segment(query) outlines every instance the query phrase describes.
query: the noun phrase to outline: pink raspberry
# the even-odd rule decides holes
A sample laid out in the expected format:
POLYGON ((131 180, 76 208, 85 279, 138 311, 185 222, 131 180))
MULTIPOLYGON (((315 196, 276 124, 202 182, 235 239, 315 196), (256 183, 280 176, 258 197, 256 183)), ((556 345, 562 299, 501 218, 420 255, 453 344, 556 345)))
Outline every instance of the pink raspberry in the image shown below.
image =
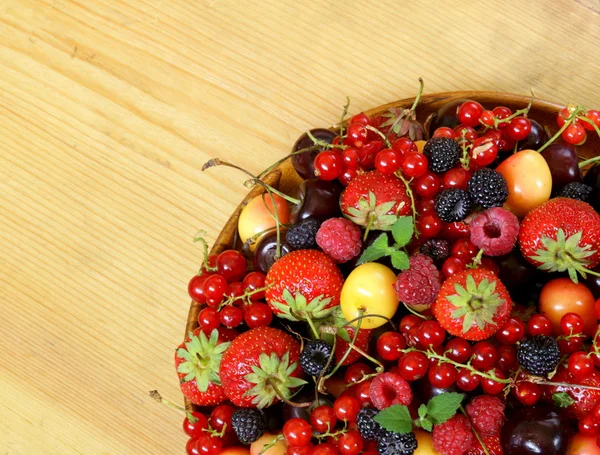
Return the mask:
POLYGON ((483 437, 491 436, 500 432, 505 420, 505 413, 504 415, 505 406, 504 402, 498 397, 489 395, 481 395, 473 399, 466 407, 466 411, 475 430, 483 437))
POLYGON ((349 261, 360 253, 362 244, 360 228, 351 221, 344 218, 331 218, 322 223, 316 235, 316 242, 321 249, 337 263, 341 263, 349 261))
POLYGON ((506 209, 499 207, 493 207, 481 213, 474 218, 470 225, 470 238, 472 243, 477 247, 483 250, 484 254, 490 256, 499 256, 507 254, 514 248, 519 234, 519 222, 517 217, 506 209))
POLYGON ((396 373, 386 372, 378 375, 373 379, 370 386, 369 393, 372 403, 377 409, 381 410, 396 404, 407 406, 412 402, 413 394, 410 385, 403 377, 396 373))
POLYGON ((447 421, 439 425, 435 425, 432 434, 434 449, 442 455, 463 455, 472 445, 475 439, 468 418, 461 414, 457 414, 447 421))
POLYGON ((440 289, 441 283, 440 274, 431 258, 423 254, 417 254, 410 258, 410 265, 409 269, 402 272, 398 275, 395 287, 398 299, 408 305, 415 306, 421 305, 430 306, 436 299, 440 289))

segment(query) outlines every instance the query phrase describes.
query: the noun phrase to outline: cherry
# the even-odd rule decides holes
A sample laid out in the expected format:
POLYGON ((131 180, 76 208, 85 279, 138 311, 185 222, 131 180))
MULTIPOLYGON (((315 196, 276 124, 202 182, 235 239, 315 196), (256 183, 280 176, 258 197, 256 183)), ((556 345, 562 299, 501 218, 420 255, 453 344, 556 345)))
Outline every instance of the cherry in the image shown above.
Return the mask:
POLYGON ((193 300, 198 303, 202 304, 206 303, 206 297, 204 294, 203 286, 206 279, 212 274, 204 274, 200 275, 194 275, 190 281, 188 285, 188 293, 193 300))
POLYGON ((527 323, 527 330, 531 336, 541 335, 548 336, 552 333, 552 325, 550 320, 546 317, 540 314, 534 314, 527 323))
POLYGON ((450 387, 454 384, 457 374, 456 368, 452 365, 448 363, 443 363, 433 362, 429 369, 428 374, 428 379, 432 386, 438 388, 445 389, 450 387))
POLYGON ((463 238, 458 240, 451 246, 451 256, 456 257, 468 263, 477 255, 478 251, 477 247, 469 239, 463 238))
POLYGON ((222 404, 214 408, 210 415, 209 420, 210 427, 214 430, 218 432, 222 431, 226 424, 226 432, 233 431, 231 420, 231 418, 236 409, 232 406, 227 404, 222 404))
POLYGON ((475 344, 472 348, 472 353, 471 365, 475 368, 480 371, 487 371, 491 369, 494 365, 498 357, 497 351, 495 347, 490 343, 486 341, 480 341, 475 344))
POLYGON ((447 258, 442 265, 442 272, 445 278, 448 278, 455 274, 466 270, 466 262, 459 258, 451 256, 452 257, 447 258))
POLYGON ((220 317, 219 313, 215 308, 209 307, 205 307, 199 312, 198 317, 198 322, 204 333, 208 335, 215 329, 219 327, 220 323, 220 317))
POLYGON ((398 152, 401 157, 409 153, 418 152, 418 149, 414 142, 407 138, 403 137, 396 140, 392 145, 392 149, 397 152, 398 152))
MULTIPOLYGON (((344 380, 345 384, 353 384, 358 382, 362 380, 364 376, 371 374, 375 371, 367 364, 360 362, 353 364, 349 366, 344 374, 344 380)), ((395 334, 398 335, 404 343, 403 337, 399 334, 395 334)), ((388 333, 394 333, 393 331, 388 333)), ((381 336, 378 341, 381 340, 381 336)))
POLYGON ((458 167, 451 169, 445 173, 442 179, 442 186, 445 188, 456 188, 466 190, 468 182, 471 176, 470 172, 462 167, 458 167))
POLYGON ((422 154, 417 152, 412 152, 407 154, 402 158, 401 165, 401 169, 403 173, 408 177, 419 177, 423 175, 427 172, 428 166, 428 161, 426 157, 422 154))
POLYGON ((486 126, 494 126, 495 115, 494 115, 493 111, 489 110, 484 110, 481 114, 479 120, 479 122, 486 126))
POLYGON ((581 350, 583 343, 583 337, 574 337, 569 339, 559 339, 558 344, 560 351, 565 354, 570 354, 577 351, 581 350))
POLYGON ((456 135, 453 129, 448 127, 438 127, 434 132, 432 136, 433 137, 441 137, 453 139, 456 139, 456 135))
POLYGON ((225 278, 219 274, 213 274, 207 278, 204 282, 203 289, 203 293, 207 300, 211 299, 211 300, 219 302, 222 301, 223 297, 227 290, 227 282, 225 278))
POLYGON ((242 322, 243 318, 243 313, 241 309, 236 306, 228 305, 221 310, 219 314, 221 324, 226 327, 233 328, 238 326, 242 322))
MULTIPOLYGON (((489 378, 482 378, 481 383, 482 388, 485 393, 492 395, 496 395, 501 393, 504 389, 506 385, 503 383, 495 381, 489 378)), ((497 367, 494 371, 497 378, 501 379, 505 379, 505 375, 497 367)))
POLYGON ((600 429, 600 423, 594 419, 592 414, 588 414, 579 420, 578 425, 579 432, 583 434, 587 434, 592 435, 597 434, 600 429))
POLYGON ((516 349, 514 345, 502 345, 497 348, 498 358, 496 365, 505 373, 509 373, 515 369, 518 366, 517 353, 516 349))
POLYGON ((463 391, 468 392, 475 390, 479 386, 481 379, 481 377, 475 374, 472 374, 469 370, 465 369, 460 369, 457 374, 455 381, 457 386, 463 391))
POLYGON ((570 355, 568 362, 568 370, 574 377, 579 378, 583 378, 587 376, 595 369, 593 360, 589 357, 588 357, 586 353, 581 351, 577 351, 570 355))
POLYGON ((333 180, 339 177, 343 170, 344 161, 341 153, 336 150, 328 150, 319 153, 316 157, 314 163, 315 170, 314 173, 319 179, 327 181, 333 180))
POLYGON ((363 440, 360 434, 357 430, 350 430, 342 435, 338 440, 337 445, 338 452, 342 455, 358 455, 362 450, 364 445, 363 440))
POLYGON ((196 412, 191 412, 191 415, 197 420, 194 422, 190 421, 187 416, 184 418, 183 425, 183 429, 186 434, 192 438, 196 438, 203 434, 203 429, 207 427, 208 423, 208 419, 202 413, 196 412))
POLYGON ((399 328, 400 332, 404 334, 408 334, 411 329, 416 326, 420 325, 423 320, 414 314, 410 314, 403 317, 400 322, 399 328))
POLYGON ((186 454, 189 455, 199 455, 200 453, 198 450, 197 445, 198 439, 196 438, 189 438, 186 444, 186 454))
POLYGON ((498 148, 497 141, 488 137, 481 137, 474 140, 471 151, 471 164, 481 167, 484 167, 492 163, 496 158, 498 154, 498 148))
POLYGON ((449 359, 459 363, 466 363, 470 359, 472 355, 472 351, 471 346, 468 341, 462 338, 452 338, 446 345, 445 348, 446 355, 449 359))
POLYGON ((216 263, 218 269, 218 273, 222 276, 229 282, 238 281, 242 279, 246 272, 246 260, 243 255, 243 254, 236 250, 225 250, 218 255, 216 263))
POLYGON ((357 415, 360 410, 361 406, 359 400, 352 396, 341 396, 336 399, 333 406, 333 410, 337 418, 342 421, 355 421, 357 415))
POLYGON ((510 138, 516 141, 522 140, 526 138, 531 130, 531 122, 525 117, 521 116, 517 116, 510 121, 506 131, 510 138))
POLYGON ((468 225, 461 221, 462 222, 458 222, 448 223, 444 224, 443 229, 442 236, 447 239, 453 241, 462 238, 466 238, 470 237, 470 230, 468 225))
POLYGON ((375 157, 374 163, 377 170, 383 174, 392 174, 398 170, 400 166, 402 155, 396 151, 388 148, 389 149, 384 149, 377 153, 375 157))
POLYGON ((221 453, 223 446, 223 440, 220 438, 207 433, 205 435, 201 436, 197 439, 195 450, 196 450, 198 454, 205 455, 217 455, 221 453))
POLYGON ((571 123, 561 134, 562 139, 569 144, 576 145, 580 145, 585 141, 586 137, 586 131, 584 127, 580 124, 576 123, 571 123))
POLYGON ((284 424, 282 432, 288 445, 295 447, 307 445, 310 441, 312 437, 312 432, 310 424, 303 419, 299 418, 292 418, 284 424))
POLYGON ((346 186, 358 175, 358 171, 354 168, 349 168, 344 170, 344 172, 340 175, 338 179, 341 184, 345 186, 346 186))
POLYGON ((439 217, 434 213, 425 213, 417 219, 417 224, 416 226, 417 230, 423 237, 430 238, 437 236, 440 232, 442 228, 442 223, 439 217))
MULTIPOLYGON (((263 273, 254 271, 247 274, 244 278, 242 282, 244 288, 246 292, 251 292, 256 290, 265 286, 265 281, 266 275, 263 273)), ((264 289, 263 291, 255 293, 250 296, 250 300, 255 301, 259 300, 264 299, 265 295, 264 289)))
POLYGON ((402 354, 399 350, 406 348, 406 343, 404 337, 400 333, 394 332, 386 332, 378 338, 376 347, 378 355, 384 360, 389 361, 395 361, 399 359, 402 354))
POLYGON ((420 352, 408 352, 399 359, 398 366, 398 373, 408 381, 414 381, 423 378, 427 372, 429 364, 426 355, 420 352))
POLYGON ((418 329, 419 331, 419 341, 422 346, 426 348, 433 347, 437 347, 442 345, 444 341, 446 336, 446 332, 437 321, 431 320, 427 320, 420 325, 418 329))
POLYGON ((333 410, 330 406, 323 405, 317 407, 313 409, 310 415, 310 423, 313 429, 317 432, 321 433, 325 433, 333 429, 337 422, 337 418, 333 410))
POLYGON ((424 198, 430 198, 436 195, 439 191, 441 182, 438 176, 429 172, 417 178, 414 182, 414 191, 420 196, 424 198))
POLYGON ((269 306, 261 302, 254 302, 251 304, 246 306, 243 311, 244 321, 249 328, 253 328, 267 326, 272 322, 273 317, 273 313, 269 306))
POLYGON ((518 382, 513 390, 516 397, 520 402, 528 406, 531 406, 537 403, 540 399, 542 395, 541 389, 539 385, 531 382, 518 382))
POLYGON ((479 103, 475 101, 470 100, 465 102, 459 107, 458 112, 458 119, 463 125, 473 127, 479 125, 479 120, 481 116, 484 111, 484 107, 479 103))
POLYGON ((286 455, 312 455, 314 446, 312 443, 310 443, 307 445, 296 447, 291 446, 287 447, 286 451, 286 455))
MULTIPOLYGON (((600 128, 600 111, 596 110, 588 110, 585 115, 585 117, 593 121, 596 126, 600 128)), ((594 130, 594 126, 591 124, 587 122, 582 122, 585 129, 592 131, 594 130)))
MULTIPOLYGON (((508 108, 503 106, 496 106, 492 111, 497 120, 502 120, 512 115, 512 111, 508 108)), ((498 129, 503 129, 507 127, 508 126, 508 122, 502 122, 498 124, 498 129)))
POLYGON ((350 119, 349 124, 351 125, 355 124, 359 124, 365 126, 371 125, 371 120, 369 116, 362 112, 360 113, 355 115, 350 119))
POLYGON ((358 148, 362 147, 367 141, 368 131, 365 126, 359 123, 355 123, 348 126, 346 139, 345 139, 344 143, 351 145, 358 148))
POLYGON ((359 151, 355 148, 349 147, 342 152, 343 166, 347 169, 354 169, 358 168, 359 164, 360 156, 359 151))
POLYGON ((585 323, 581 315, 571 312, 572 313, 567 313, 562 316, 560 322, 560 327, 562 335, 567 335, 581 334, 583 331, 585 323))
POLYGON ((525 334, 525 325, 522 320, 514 316, 508 317, 508 319, 500 329, 495 335, 496 339, 500 342, 504 344, 515 344, 523 338, 525 334))

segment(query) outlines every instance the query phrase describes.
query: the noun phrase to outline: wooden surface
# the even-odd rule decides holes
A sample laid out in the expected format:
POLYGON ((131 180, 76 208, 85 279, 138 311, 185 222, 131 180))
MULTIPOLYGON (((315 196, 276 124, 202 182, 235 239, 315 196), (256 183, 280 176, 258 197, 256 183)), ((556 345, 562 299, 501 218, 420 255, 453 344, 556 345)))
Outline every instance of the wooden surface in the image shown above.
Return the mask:
POLYGON ((528 93, 530 85, 539 97, 565 103, 572 101, 599 107, 600 13, 597 1, 507 2, 440 2, 356 1, 346 8, 333 1, 120 0, 0 0, 0 318, 0 454, 184 454, 180 415, 149 400, 147 391, 155 388, 176 401, 182 402, 172 364, 173 348, 180 342, 188 308, 187 282, 200 260, 200 247, 190 242, 197 229, 205 228, 211 241, 246 192, 243 176, 230 169, 200 173, 201 164, 215 155, 257 172, 284 153, 304 129, 336 123, 346 95, 352 98, 351 113, 415 94, 418 76, 425 77, 427 92, 481 89, 528 93))

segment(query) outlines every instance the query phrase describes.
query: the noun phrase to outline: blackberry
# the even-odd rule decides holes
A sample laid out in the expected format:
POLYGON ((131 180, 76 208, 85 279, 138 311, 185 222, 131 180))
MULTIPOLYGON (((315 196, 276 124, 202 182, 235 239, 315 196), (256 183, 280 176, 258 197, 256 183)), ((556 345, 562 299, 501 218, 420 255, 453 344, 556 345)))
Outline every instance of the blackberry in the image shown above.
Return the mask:
POLYGON ((508 190, 506 182, 503 176, 496 170, 488 168, 482 168, 474 173, 467 185, 467 190, 472 200, 487 209, 493 207, 501 207, 508 198, 508 190))
POLYGON ((321 224, 321 222, 313 218, 308 218, 289 228, 286 233, 286 239, 287 243, 291 248, 296 250, 301 249, 317 249, 316 236, 317 232, 321 224))
POLYGON ((459 163, 461 153, 461 149, 459 145, 454 139, 439 137, 430 139, 424 146, 423 153, 428 159, 429 169, 436 173, 442 173, 449 170, 459 163))
POLYGON ((450 246, 448 241, 443 239, 432 238, 423 243, 420 249, 421 253, 430 257, 437 263, 441 263, 450 256, 450 246))
POLYGON ((572 182, 563 187, 562 189, 558 194, 558 196, 563 197, 579 200, 585 202, 589 202, 589 197, 593 190, 592 187, 582 183, 576 182, 572 182))
POLYGON ((245 444, 249 444, 257 440, 265 433, 266 425, 266 421, 265 416, 262 411, 252 408, 237 409, 232 415, 231 422, 233 429, 239 441, 245 444))
POLYGON ((445 222, 456 222, 465 219, 470 213, 472 204, 469 195, 466 191, 459 189, 453 188, 442 191, 437 197, 434 208, 436 213, 441 220, 445 222))
MULTIPOLYGON (((333 353, 333 346, 326 342, 321 340, 314 340, 306 343, 300 356, 299 361, 305 373, 311 376, 319 376, 324 369, 333 353)), ((333 369, 335 365, 335 361, 333 358, 324 374, 329 374, 333 369)))
POLYGON ((524 370, 532 375, 546 377, 557 367, 560 361, 560 354, 558 345, 555 339, 549 336, 537 335, 532 338, 524 340, 518 347, 517 356, 520 365, 524 370))
POLYGON ((359 432, 361 436, 364 440, 377 440, 379 435, 383 431, 379 423, 374 420, 374 417, 378 414, 378 410, 370 407, 366 407, 361 409, 357 415, 356 421, 356 425, 359 432))
POLYGON ((412 455, 417 448, 418 444, 415 436, 413 432, 402 434, 385 431, 380 435, 377 448, 379 455, 412 455))

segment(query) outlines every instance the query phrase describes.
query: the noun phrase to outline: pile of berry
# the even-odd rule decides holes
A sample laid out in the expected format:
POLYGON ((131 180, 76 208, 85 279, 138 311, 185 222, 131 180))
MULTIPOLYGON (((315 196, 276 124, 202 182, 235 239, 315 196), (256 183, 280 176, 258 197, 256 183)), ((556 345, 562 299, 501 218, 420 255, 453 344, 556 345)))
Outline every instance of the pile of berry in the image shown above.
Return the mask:
MULTIPOLYGON (((336 130, 314 129, 299 137, 290 161, 303 180, 294 194, 286 195, 262 181, 268 170, 249 181, 266 191, 243 207, 237 229, 243 248, 206 256, 202 268, 189 282, 189 294, 200 307, 197 329, 176 349, 175 360, 183 394, 193 406, 184 422, 188 454, 351 455, 600 454, 600 329, 600 156, 584 162, 576 152, 589 132, 600 133, 600 112, 573 105, 557 113, 557 125, 541 125, 529 116, 531 104, 515 112, 501 105, 489 110, 474 100, 449 103, 423 125, 416 120, 419 95, 411 109, 394 109, 372 118, 360 112, 336 130)), ((213 159, 204 168, 230 164, 213 159)))

